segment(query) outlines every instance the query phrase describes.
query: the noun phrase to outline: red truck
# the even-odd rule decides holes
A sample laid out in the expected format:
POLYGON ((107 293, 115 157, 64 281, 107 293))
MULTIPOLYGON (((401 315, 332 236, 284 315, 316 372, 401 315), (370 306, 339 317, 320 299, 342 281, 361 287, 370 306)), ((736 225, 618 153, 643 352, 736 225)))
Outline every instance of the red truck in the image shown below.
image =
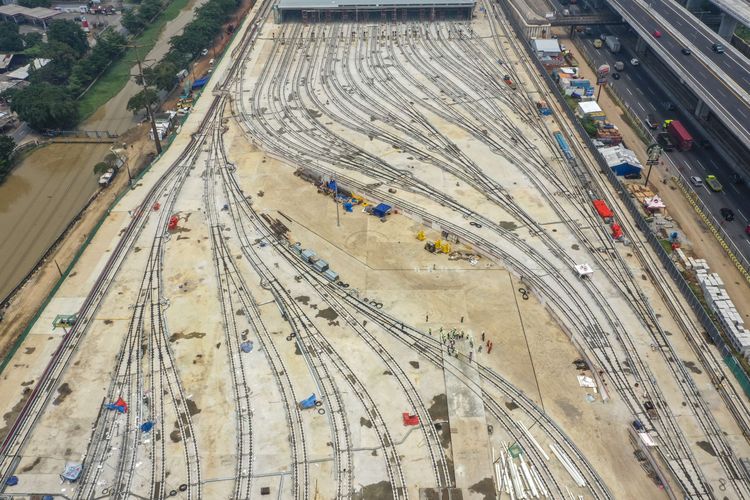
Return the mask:
POLYGON ((671 120, 667 127, 667 131, 679 150, 683 151, 687 151, 691 149, 693 144, 693 139, 691 135, 681 123, 677 120, 671 120))

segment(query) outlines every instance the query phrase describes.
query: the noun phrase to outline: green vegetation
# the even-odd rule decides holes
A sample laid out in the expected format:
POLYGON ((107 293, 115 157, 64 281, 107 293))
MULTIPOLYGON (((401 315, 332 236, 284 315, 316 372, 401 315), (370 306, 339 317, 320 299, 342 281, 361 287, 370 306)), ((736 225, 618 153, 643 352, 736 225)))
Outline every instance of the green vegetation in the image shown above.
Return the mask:
POLYGON ((23 50, 24 46, 22 37, 19 33, 19 28, 17 24, 8 22, 0 22, 0 51, 11 52, 17 52, 23 50))
POLYGON ((51 0, 19 0, 18 3, 19 5, 30 8, 40 7, 44 7, 48 8, 51 7, 51 0))
POLYGON ((11 156, 16 145, 14 140, 10 136, 4 135, 0 135, 0 183, 4 180, 10 172, 12 165, 11 156))
POLYGON ((735 32, 735 35, 744 41, 748 43, 750 43, 750 28, 740 24, 737 28, 735 32))
POLYGON ((596 137, 597 131, 598 130, 597 125, 595 121, 589 117, 580 118, 580 121, 589 136, 593 138, 596 137))
POLYGON ((79 113, 83 120, 92 114, 102 105, 112 98, 124 87, 130 77, 132 67, 136 59, 136 50, 141 58, 152 49, 164 25, 169 21, 175 18, 187 4, 189 0, 173 0, 156 22, 152 23, 143 33, 131 41, 131 45, 138 45, 137 49, 132 47, 126 50, 121 58, 112 64, 92 87, 79 101, 79 113))
POLYGON ((65 88, 45 82, 41 82, 27 87, 12 94, 11 109, 15 112, 34 129, 39 130, 54 128, 66 129, 75 126, 78 116, 78 111, 75 102, 65 88))
POLYGON ((660 239, 659 242, 660 244, 667 254, 671 254, 673 251, 672 247, 672 243, 669 240, 665 239, 660 239))
POLYGON ((149 88, 145 88, 130 98, 127 104, 127 109, 135 114, 141 110, 145 110, 146 108, 153 109, 153 105, 158 102, 158 95, 155 89, 149 88))

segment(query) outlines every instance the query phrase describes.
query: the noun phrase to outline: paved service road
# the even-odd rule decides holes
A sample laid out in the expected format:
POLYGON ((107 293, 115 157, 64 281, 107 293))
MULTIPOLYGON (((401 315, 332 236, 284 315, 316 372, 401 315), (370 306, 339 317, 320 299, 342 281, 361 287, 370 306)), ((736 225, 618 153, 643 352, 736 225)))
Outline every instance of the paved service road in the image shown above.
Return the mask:
MULTIPOLYGON (((745 228, 750 222, 750 177, 745 176, 746 185, 736 185, 731 182, 732 175, 735 171, 713 150, 707 150, 695 145, 694 149, 688 152, 664 152, 663 156, 672 169, 679 171, 687 179, 694 175, 704 179, 708 175, 716 175, 725 189, 717 194, 706 187, 693 187, 714 217, 717 225, 722 226, 741 254, 750 261, 750 238, 745 233, 745 228), (735 221, 725 222, 720 215, 721 208, 730 208, 735 213, 735 221)), ((655 83, 646 68, 642 66, 636 67, 626 64, 626 69, 620 73, 621 77, 618 81, 610 78, 609 83, 631 109, 639 116, 644 124, 648 114, 654 114, 658 122, 662 123, 665 119, 680 119, 694 136, 700 136, 685 119, 684 115, 680 110, 666 111, 661 104, 671 100, 655 83)), ((622 50, 617 56, 604 48, 596 50, 593 46, 593 39, 579 38, 577 42, 578 50, 586 53, 587 57, 598 65, 606 63, 613 67, 616 61, 629 61, 632 56, 627 50, 631 48, 624 45, 622 50)), ((651 130, 653 137, 663 129, 651 130)))
POLYGON ((709 40, 713 37, 717 42, 724 43, 718 36, 693 17, 693 22, 680 15, 673 8, 665 6, 672 0, 651 0, 651 4, 640 1, 609 0, 610 4, 635 30, 661 59, 665 61, 709 107, 749 150, 750 148, 750 79, 746 62, 742 62, 732 53, 734 49, 728 46, 724 55, 713 54, 709 40), (688 56, 681 53, 686 46, 694 53, 688 56), (651 34, 657 30, 662 33, 660 38, 656 38, 651 34))

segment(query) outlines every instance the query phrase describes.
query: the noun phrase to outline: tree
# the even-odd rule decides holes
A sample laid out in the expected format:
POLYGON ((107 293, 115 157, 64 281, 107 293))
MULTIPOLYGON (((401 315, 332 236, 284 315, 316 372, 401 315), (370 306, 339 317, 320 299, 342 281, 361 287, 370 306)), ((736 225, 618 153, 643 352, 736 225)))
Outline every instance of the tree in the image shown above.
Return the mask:
POLYGON ((102 175, 108 171, 111 167, 108 163, 103 161, 98 163, 94 166, 93 171, 95 175, 102 175))
POLYGON ((39 57, 50 59, 50 62, 41 68, 30 70, 29 80, 33 83, 47 82, 56 85, 63 85, 67 82, 73 68, 79 59, 79 57, 75 51, 66 44, 56 41, 51 42, 27 49, 27 54, 31 57, 39 57))
POLYGON ((23 50, 23 40, 20 35, 18 25, 14 23, 6 22, 0 22, 0 51, 15 52, 23 50))
POLYGON ((137 14, 135 9, 130 9, 123 12, 122 16, 121 21, 122 26, 126 28, 131 34, 139 33, 145 28, 146 24, 138 14, 137 14))
POLYGON ((138 15, 142 21, 147 22, 151 21, 155 17, 161 12, 162 8, 162 4, 160 0, 143 0, 138 10, 138 15))
POLYGON ((145 110, 148 105, 150 111, 154 104, 158 102, 158 93, 153 89, 147 88, 142 90, 129 99, 126 108, 135 114, 141 110, 145 110))
POLYGON ((36 32, 30 32, 22 35, 23 40, 26 50, 41 45, 43 42, 43 34, 36 32))
POLYGON ((51 7, 51 0, 18 0, 19 5, 30 8, 41 7, 51 7))
POLYGON ((55 41, 63 43, 67 45, 81 57, 88 49, 88 43, 86 34, 77 23, 69 20, 53 20, 50 24, 48 32, 48 40, 51 42, 55 41))
POLYGON ((41 83, 34 83, 14 94, 11 103, 11 110, 17 113, 19 117, 33 128, 39 131, 47 129, 69 129, 76 125, 78 117, 77 105, 64 88, 43 82, 41 83))
POLYGON ((178 71, 176 65, 168 61, 163 61, 153 67, 144 69, 144 75, 147 85, 156 87, 156 88, 169 91, 174 87, 177 79, 176 75, 178 71))
POLYGON ((10 171, 11 167, 11 156, 16 146, 16 144, 12 137, 5 135, 0 135, 0 180, 4 179, 10 171))

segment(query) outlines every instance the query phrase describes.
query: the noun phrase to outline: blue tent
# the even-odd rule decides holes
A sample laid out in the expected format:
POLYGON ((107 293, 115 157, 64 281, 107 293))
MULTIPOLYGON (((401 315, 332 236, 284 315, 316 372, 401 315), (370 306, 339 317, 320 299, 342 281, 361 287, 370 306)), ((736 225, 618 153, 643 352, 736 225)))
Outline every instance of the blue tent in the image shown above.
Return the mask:
POLYGON ((317 399, 315 394, 312 394, 312 395, 305 399, 300 402, 299 405, 301 409, 307 409, 312 408, 316 405, 317 399))
POLYGON ((380 203, 380 204, 373 208, 372 210, 372 214, 376 216, 381 218, 384 217, 389 214, 392 208, 392 207, 386 204, 382 203, 380 203))

